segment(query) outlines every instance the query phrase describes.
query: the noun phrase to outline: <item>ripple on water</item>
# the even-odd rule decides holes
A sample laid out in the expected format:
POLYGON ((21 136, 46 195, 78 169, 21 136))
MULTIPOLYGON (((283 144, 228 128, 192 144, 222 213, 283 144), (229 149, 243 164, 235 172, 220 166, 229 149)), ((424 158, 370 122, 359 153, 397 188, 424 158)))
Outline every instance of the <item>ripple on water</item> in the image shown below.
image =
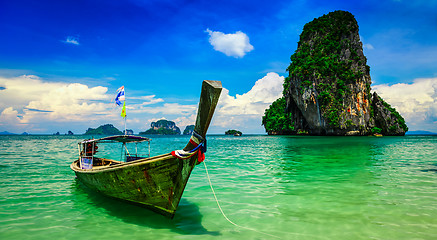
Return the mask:
MULTIPOLYGON (((230 136, 209 136, 206 162, 212 182, 222 209, 233 222, 287 239, 437 239, 437 190, 435 186, 437 175, 437 137, 352 138, 265 136, 245 136, 237 138, 230 136)), ((84 236, 91 239, 99 238, 140 239, 144 237, 170 239, 179 238, 202 239, 224 238, 265 239, 263 235, 256 232, 235 227, 224 219, 211 192, 203 164, 197 166, 193 171, 174 219, 169 220, 147 210, 104 197, 86 190, 74 180, 74 174, 69 168, 70 162, 76 158, 77 143, 83 136, 61 137, 50 136, 8 137, 0 136, 0 159, 0 205, 0 239, 47 238, 80 239, 84 236)), ((175 138, 161 137, 153 140, 154 153, 162 153, 177 146, 183 147, 188 138, 175 138)))

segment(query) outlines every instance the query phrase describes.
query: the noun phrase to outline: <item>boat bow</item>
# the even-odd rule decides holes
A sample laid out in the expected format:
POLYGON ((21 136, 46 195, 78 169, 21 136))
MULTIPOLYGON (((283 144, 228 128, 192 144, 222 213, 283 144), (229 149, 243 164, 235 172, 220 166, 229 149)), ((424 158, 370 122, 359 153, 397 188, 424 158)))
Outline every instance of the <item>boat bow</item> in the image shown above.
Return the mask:
MULTIPOLYGON (((71 167, 79 180, 81 182, 88 187, 105 195, 143 206, 168 217, 173 218, 190 175, 194 167, 198 162, 199 154, 193 154, 183 160, 169 153, 163 155, 135 160, 130 162, 119 162, 106 159, 102 160, 102 166, 90 169, 81 169, 80 165, 78 160, 72 163, 71 167), (111 164, 104 165, 104 161, 111 164)), ((193 136, 183 150, 187 152, 197 152, 200 144, 205 145, 205 136, 213 116, 222 89, 221 82, 204 80, 202 84, 202 88, 195 126, 193 136)), ((126 140, 121 137, 112 137, 111 140, 116 139, 126 140)))

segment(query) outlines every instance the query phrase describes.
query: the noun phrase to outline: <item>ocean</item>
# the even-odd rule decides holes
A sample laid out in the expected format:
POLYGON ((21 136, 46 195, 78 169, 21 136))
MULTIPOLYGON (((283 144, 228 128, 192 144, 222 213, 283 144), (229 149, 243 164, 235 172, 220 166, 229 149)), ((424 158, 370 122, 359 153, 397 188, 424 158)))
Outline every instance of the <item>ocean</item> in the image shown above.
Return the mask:
MULTIPOLYGON (((208 148, 205 161, 212 185, 222 210, 231 223, 223 216, 212 193, 204 165, 198 165, 192 173, 175 216, 172 220, 140 207, 106 197, 88 190, 78 182, 69 166, 77 157, 77 144, 85 136, 0 136, 0 239, 227 239, 437 239, 437 136, 369 137, 257 136, 240 136, 208 135, 208 148)), ((164 153, 184 147, 189 138, 185 136, 173 137, 154 137, 151 143, 152 155, 164 153)))

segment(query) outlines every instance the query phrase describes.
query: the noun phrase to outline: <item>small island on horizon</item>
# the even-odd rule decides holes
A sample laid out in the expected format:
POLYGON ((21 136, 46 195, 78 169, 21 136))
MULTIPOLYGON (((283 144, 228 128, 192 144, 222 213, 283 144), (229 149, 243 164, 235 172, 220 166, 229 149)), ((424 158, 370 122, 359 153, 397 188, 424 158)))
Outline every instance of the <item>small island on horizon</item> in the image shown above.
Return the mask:
POLYGON ((152 122, 151 124, 151 128, 143 132, 140 132, 139 135, 180 135, 181 133, 180 129, 176 125, 173 121, 165 120, 166 119, 161 119, 156 122, 152 122))
POLYGON ((237 130, 227 130, 225 133, 225 135, 231 135, 238 136, 242 136, 242 132, 237 130))
POLYGON ((86 135, 122 135, 123 133, 123 132, 119 130, 111 124, 104 124, 95 129, 93 128, 88 128, 88 130, 83 134, 86 135))
POLYGON ((193 133, 195 125, 190 125, 186 126, 186 127, 184 131, 183 130, 183 135, 191 135, 193 133))
MULTIPOLYGON (((17 136, 22 135, 22 136, 31 135, 45 135, 50 136, 48 135, 65 136, 73 136, 71 135, 77 136, 81 136, 88 135, 84 133, 82 134, 76 134, 60 133, 59 135, 50 133, 42 133, 36 134, 24 132, 20 134, 14 133, 12 133, 8 131, 2 131, 1 133, 0 131, 0 136, 13 136, 13 135, 17 136)), ((416 130, 412 131, 408 131, 405 135, 411 135, 426 136, 430 136, 437 135, 437 132, 433 132, 424 130, 416 130)), ((127 131, 128 135, 135 135, 133 131, 128 129, 127 131)), ((112 135, 110 134, 95 134, 98 135, 112 135)), ((220 135, 222 134, 213 134, 211 135, 220 135)), ((261 135, 263 135, 264 134, 259 134, 261 135)), ((257 135, 259 135, 258 134, 254 134, 257 135)))

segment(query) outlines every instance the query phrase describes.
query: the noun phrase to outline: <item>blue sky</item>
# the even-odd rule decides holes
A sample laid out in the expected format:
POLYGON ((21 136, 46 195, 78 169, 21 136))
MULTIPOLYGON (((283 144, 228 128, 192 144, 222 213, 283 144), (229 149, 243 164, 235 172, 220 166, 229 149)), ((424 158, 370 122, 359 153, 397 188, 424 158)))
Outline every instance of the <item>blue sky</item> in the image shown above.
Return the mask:
POLYGON ((437 132, 437 0, 421 1, 386 0, 372 1, 234 1, 155 1, 137 0, 115 1, 35 1, 0 1, 0 131, 38 133, 68 132, 84 133, 87 128, 109 123, 123 129, 123 121, 119 115, 121 109, 111 102, 118 87, 125 85, 127 106, 127 125, 137 133, 149 129, 150 122, 163 118, 174 121, 181 128, 194 123, 201 82, 205 79, 222 81, 224 90, 209 132, 222 133, 228 129, 238 129, 246 133, 265 133, 260 121, 265 108, 281 95, 283 78, 288 75, 285 70, 290 62, 289 57, 296 49, 299 36, 305 23, 335 10, 350 11, 358 21, 361 38, 371 71, 372 87, 405 117, 410 130, 427 130, 437 132))

